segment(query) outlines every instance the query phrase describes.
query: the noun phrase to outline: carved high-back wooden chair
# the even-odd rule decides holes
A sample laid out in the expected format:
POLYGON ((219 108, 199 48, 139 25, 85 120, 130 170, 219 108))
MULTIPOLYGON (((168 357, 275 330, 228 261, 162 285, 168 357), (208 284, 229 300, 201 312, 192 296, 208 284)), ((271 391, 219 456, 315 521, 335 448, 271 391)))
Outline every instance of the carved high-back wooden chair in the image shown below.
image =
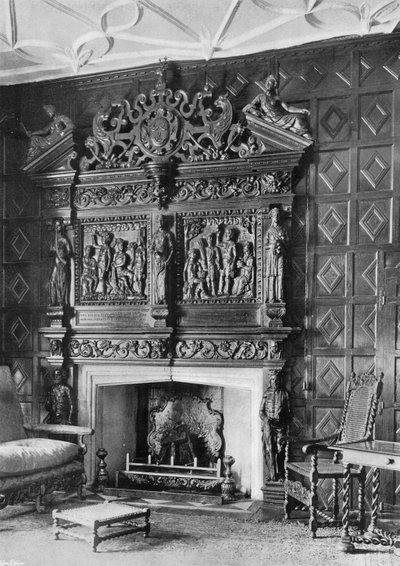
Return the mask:
MULTIPOLYGON (((302 451, 306 456, 306 460, 302 462, 290 461, 290 440, 286 447, 285 476, 285 518, 290 518, 290 511, 300 503, 310 509, 309 526, 313 538, 315 538, 317 529, 322 526, 338 524, 339 505, 338 500, 338 480, 344 476, 344 467, 341 462, 340 452, 333 452, 333 459, 318 459, 319 451, 333 451, 327 447, 334 444, 372 440, 379 399, 382 389, 382 382, 383 374, 376 376, 370 373, 365 373, 357 376, 352 372, 347 390, 341 423, 339 429, 333 434, 323 438, 310 440, 302 446, 302 451), (332 515, 324 509, 318 508, 318 481, 327 479, 333 479, 333 489, 332 496, 333 504, 332 515), (323 522, 318 522, 318 517, 322 517, 323 522)), ((359 528, 363 531, 365 524, 365 469, 361 467, 351 467, 351 478, 358 477, 359 487, 359 510, 358 514, 359 528)))

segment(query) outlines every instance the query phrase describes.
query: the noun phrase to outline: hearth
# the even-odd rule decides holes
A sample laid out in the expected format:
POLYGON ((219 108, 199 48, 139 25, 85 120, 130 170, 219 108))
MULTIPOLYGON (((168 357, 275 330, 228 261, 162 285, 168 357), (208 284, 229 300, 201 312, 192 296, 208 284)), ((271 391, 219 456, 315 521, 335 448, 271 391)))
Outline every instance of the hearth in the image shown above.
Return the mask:
MULTIPOLYGON (((95 440, 88 452, 88 470, 91 481, 95 479, 98 460, 95 455, 98 448, 103 447, 109 452, 106 461, 111 485, 115 485, 115 477, 120 486, 151 489, 151 485, 143 481, 143 475, 154 476, 155 470, 164 483, 164 488, 174 484, 171 475, 176 477, 190 475, 220 484, 223 479, 221 461, 226 453, 236 458, 232 470, 237 489, 246 496, 262 500, 263 465, 260 426, 258 411, 262 396, 263 368, 185 367, 171 368, 160 366, 110 364, 104 365, 84 364, 79 366, 78 387, 79 411, 80 419, 89 422, 96 430, 95 440), (138 481, 131 483, 134 475, 138 481)), ((194 493, 200 484, 192 481, 194 493)))

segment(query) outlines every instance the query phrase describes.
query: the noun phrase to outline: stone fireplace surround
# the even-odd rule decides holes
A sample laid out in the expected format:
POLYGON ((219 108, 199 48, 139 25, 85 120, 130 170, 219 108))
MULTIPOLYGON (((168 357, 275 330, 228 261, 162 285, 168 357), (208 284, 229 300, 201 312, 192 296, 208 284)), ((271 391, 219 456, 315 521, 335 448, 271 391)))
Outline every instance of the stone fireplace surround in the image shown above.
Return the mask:
POLYGON ((236 462, 232 470, 239 490, 253 499, 262 500, 263 472, 263 461, 260 422, 258 411, 263 393, 263 368, 222 367, 202 366, 168 367, 164 366, 109 363, 104 365, 83 363, 78 366, 78 385, 77 390, 79 422, 95 429, 95 436, 91 439, 86 458, 86 465, 89 486, 95 477, 98 461, 95 454, 99 447, 103 447, 110 453, 106 459, 111 482, 117 469, 123 469, 125 464, 125 453, 132 451, 132 435, 128 425, 129 421, 129 387, 133 385, 168 382, 217 386, 224 388, 224 423, 225 453, 233 456, 236 462), (107 397, 110 387, 114 387, 112 396, 107 397))

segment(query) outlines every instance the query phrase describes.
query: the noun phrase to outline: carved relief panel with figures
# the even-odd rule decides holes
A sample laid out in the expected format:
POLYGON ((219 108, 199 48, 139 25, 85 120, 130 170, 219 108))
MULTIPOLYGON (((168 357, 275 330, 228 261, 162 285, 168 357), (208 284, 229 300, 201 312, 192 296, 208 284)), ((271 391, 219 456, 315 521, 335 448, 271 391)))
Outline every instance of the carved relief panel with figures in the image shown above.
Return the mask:
POLYGON ((138 303, 142 304, 148 302, 149 291, 148 239, 150 218, 146 215, 138 215, 113 218, 100 218, 80 220, 77 224, 75 239, 76 243, 75 258, 75 292, 77 304, 105 304, 138 303))
POLYGON ((257 275, 261 270, 261 255, 258 247, 261 241, 261 212, 255 209, 243 210, 205 211, 194 213, 183 213, 179 218, 180 253, 178 263, 180 274, 179 298, 182 303, 256 302, 261 300, 261 288, 257 281, 257 275))

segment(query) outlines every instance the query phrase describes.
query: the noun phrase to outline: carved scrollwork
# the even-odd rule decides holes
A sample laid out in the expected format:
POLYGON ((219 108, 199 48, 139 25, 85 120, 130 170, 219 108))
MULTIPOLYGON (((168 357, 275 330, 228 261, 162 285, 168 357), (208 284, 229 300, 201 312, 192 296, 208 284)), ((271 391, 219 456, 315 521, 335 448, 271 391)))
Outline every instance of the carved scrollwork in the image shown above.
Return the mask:
POLYGON ((133 487, 137 487, 158 490, 170 490, 168 489, 196 492, 220 493, 223 478, 217 479, 204 479, 198 478, 170 476, 153 474, 146 475, 138 473, 123 473, 129 477, 130 482, 133 487))
POLYGON ((172 201, 179 202, 183 202, 187 200, 199 200, 203 201, 210 200, 237 198, 251 198, 263 196, 273 193, 285 193, 291 191, 291 176, 290 172, 276 172, 272 173, 267 173, 260 177, 252 176, 244 178, 229 178, 205 179, 186 181, 177 181, 174 190, 172 197, 172 201))
POLYGON ((266 359, 268 355, 268 342, 264 341, 234 340, 224 340, 219 342, 207 340, 180 340, 175 343, 175 354, 177 358, 184 359, 221 359, 244 360, 259 360, 266 359))
POLYGON ((135 203, 142 204, 152 204, 158 201, 154 183, 143 183, 132 185, 112 185, 105 187, 77 187, 75 194, 74 201, 75 205, 79 208, 84 208, 96 206, 124 206, 135 203))
POLYGON ((72 339, 69 344, 68 348, 70 357, 74 359, 78 358, 93 359, 129 360, 136 359, 158 359, 168 357, 168 339, 150 339, 146 340, 142 339, 135 340, 83 339, 72 339))
POLYGON ((166 87, 165 83, 158 83, 156 89, 152 90, 149 96, 143 93, 138 95, 132 105, 126 100, 113 105, 109 111, 98 113, 93 120, 93 134, 87 138, 85 144, 91 155, 83 158, 80 164, 82 170, 109 168, 136 167, 145 162, 152 161, 168 161, 172 159, 179 159, 185 162, 207 161, 221 158, 223 154, 223 141, 231 125, 232 119, 232 106, 226 95, 219 96, 217 100, 212 100, 212 94, 208 88, 196 93, 190 101, 188 94, 182 90, 174 92, 166 87))

